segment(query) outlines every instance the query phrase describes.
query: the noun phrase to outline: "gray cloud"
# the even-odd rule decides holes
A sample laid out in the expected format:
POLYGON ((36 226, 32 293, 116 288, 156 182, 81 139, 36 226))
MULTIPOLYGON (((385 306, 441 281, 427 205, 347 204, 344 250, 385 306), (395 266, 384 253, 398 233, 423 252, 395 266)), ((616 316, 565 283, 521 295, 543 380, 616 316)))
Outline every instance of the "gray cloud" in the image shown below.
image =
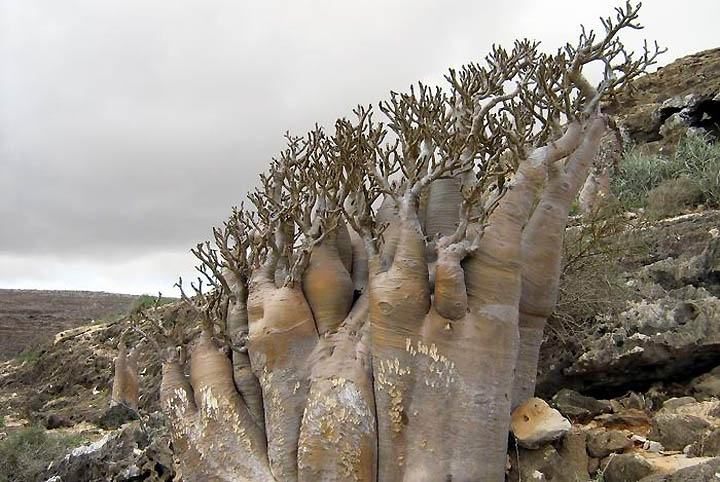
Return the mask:
MULTIPOLYGON (((553 48, 574 37, 581 22, 591 23, 610 10, 606 5, 583 5, 567 0, 540 2, 523 0, 504 7, 495 2, 426 0, 345 2, 325 0, 247 2, 227 1, 186 1, 0 0, 0 286, 98 288, 137 292, 156 282, 163 285, 188 267, 187 247, 208 236, 210 227, 225 216, 230 206, 239 203, 281 145, 284 130, 301 133, 317 122, 327 125, 358 103, 375 103, 391 89, 403 89, 415 80, 438 81, 447 67, 482 57, 493 42, 508 44, 516 37, 530 36, 553 48), (140 284, 123 275, 125 269, 150 282, 140 284), (116 273, 115 281, 106 282, 108 273, 116 273)), ((720 17, 720 5, 714 0, 697 0, 678 10, 676 2, 654 1, 643 8, 642 18, 648 29, 629 38, 636 47, 643 35, 672 47, 665 60, 714 46, 714 20, 720 17)))

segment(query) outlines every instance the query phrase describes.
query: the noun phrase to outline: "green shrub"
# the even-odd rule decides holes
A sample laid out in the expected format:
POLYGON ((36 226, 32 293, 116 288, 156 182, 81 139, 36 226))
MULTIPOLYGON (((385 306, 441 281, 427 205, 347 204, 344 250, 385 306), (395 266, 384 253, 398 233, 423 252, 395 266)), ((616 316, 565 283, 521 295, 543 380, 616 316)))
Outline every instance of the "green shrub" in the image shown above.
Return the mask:
POLYGON ((705 136, 697 135, 688 135, 679 143, 676 156, 683 166, 683 173, 696 182, 702 192, 702 202, 714 207, 720 207, 720 142, 713 142, 705 136))
POLYGON ((666 179, 648 193, 647 204, 647 214, 650 219, 661 219, 679 214, 684 210, 700 203, 703 199, 703 194, 698 182, 686 176, 682 176, 672 179, 666 179))
POLYGON ((666 179, 673 177, 678 170, 678 166, 671 160, 655 155, 645 154, 634 148, 622 158, 619 171, 611 180, 611 189, 617 198, 628 208, 637 208, 645 206, 648 193, 666 179))
POLYGON ((34 348, 30 347, 27 348, 16 357, 20 362, 27 362, 28 364, 32 364, 36 363, 39 359, 42 352, 39 348, 34 348))
POLYGON ((174 301, 170 298, 158 297, 146 294, 141 294, 135 301, 129 313, 130 315, 134 315, 157 306, 161 306, 174 301))
POLYGON ((4 416, 0 416, 0 428, 4 428, 6 424, 4 416))
POLYGON ((86 441, 78 435, 67 436, 48 434, 42 427, 32 426, 11 433, 8 438, 0 442, 0 482, 23 482, 36 480, 47 468, 50 462, 64 455, 70 448, 80 445, 86 441))
POLYGON ((630 150, 622 159, 619 172, 612 179, 611 188, 616 197, 628 208, 638 208, 647 206, 649 193, 660 186, 664 181, 673 180, 683 176, 693 181, 702 194, 696 202, 702 202, 714 207, 720 207, 720 143, 712 141, 703 135, 689 134, 680 141, 674 155, 670 158, 644 153, 637 149, 630 150))

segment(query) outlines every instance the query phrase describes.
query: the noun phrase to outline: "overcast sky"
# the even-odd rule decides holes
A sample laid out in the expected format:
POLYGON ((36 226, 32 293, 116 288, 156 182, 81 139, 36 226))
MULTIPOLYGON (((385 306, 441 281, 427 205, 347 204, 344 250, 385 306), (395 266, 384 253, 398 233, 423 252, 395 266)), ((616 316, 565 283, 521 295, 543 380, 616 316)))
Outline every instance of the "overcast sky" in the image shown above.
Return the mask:
MULTIPOLYGON (((537 39, 550 51, 576 36, 580 22, 592 26, 618 2, 559 0, 501 2, 477 0, 355 0, 226 0, 0 0, 0 288, 80 289, 138 293, 162 291, 169 295, 178 274, 190 274, 193 262, 187 250, 237 205, 280 146, 286 129, 301 134, 318 122, 327 126, 359 103, 375 103, 391 89, 402 90, 415 80, 436 81, 450 67, 483 57, 492 43, 508 45, 519 36, 537 39)), ((670 48, 662 62, 718 45, 717 21, 720 17, 719 0, 648 0, 640 13, 646 30, 630 35, 626 43, 638 47, 645 36, 670 48)))

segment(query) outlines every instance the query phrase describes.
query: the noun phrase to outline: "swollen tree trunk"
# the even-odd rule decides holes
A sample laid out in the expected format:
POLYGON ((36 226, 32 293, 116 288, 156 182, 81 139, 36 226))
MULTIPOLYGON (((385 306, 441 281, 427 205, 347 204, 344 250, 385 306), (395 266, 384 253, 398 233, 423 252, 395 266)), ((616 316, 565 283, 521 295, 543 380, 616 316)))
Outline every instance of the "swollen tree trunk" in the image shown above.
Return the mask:
MULTIPOLYGON (((538 52, 533 42, 517 42, 512 52, 494 48, 487 68, 473 64, 449 73, 450 93, 422 85, 379 105, 388 122, 375 124, 369 107, 353 110, 358 122, 338 119, 333 137, 319 127, 304 137, 287 136, 288 144, 251 198, 255 211, 234 210, 229 222, 214 231, 217 250, 206 243, 193 251, 203 264, 198 268, 210 293, 195 284, 196 297, 181 296, 199 317, 202 333, 191 346, 189 364, 184 359, 186 340, 173 329, 164 334, 173 348, 165 354, 160 401, 169 421, 179 475, 186 481, 223 481, 502 482, 505 475, 511 409, 533 394, 543 328, 556 303, 564 232, 571 204, 585 181, 607 122, 598 107, 601 98, 655 61, 651 52, 634 62, 614 40, 618 30, 633 24, 638 9, 628 4, 615 21, 604 21, 607 36, 594 45, 595 36, 581 35, 579 44, 552 58, 538 52), (581 75, 584 64, 607 59, 604 81, 596 89, 581 75), (616 55, 625 60, 621 67, 611 64, 616 55), (568 118, 564 131, 557 123, 568 118), (507 93, 506 84, 518 85, 507 93)), ((128 365, 123 348, 118 366, 128 365)))
POLYGON ((538 204, 522 234, 522 294, 519 306, 520 347, 513 386, 513 408, 519 405, 534 395, 539 354, 545 325, 554 308, 557 299, 564 234, 571 205, 588 174, 606 126, 606 118, 599 116, 592 119, 586 128, 587 132, 582 143, 565 161, 551 166, 549 170, 549 178, 538 204))
POLYGON ((424 211, 426 228, 438 231, 431 258, 420 216, 420 195, 409 189, 388 214, 387 252, 366 252, 356 232, 348 233, 342 258, 338 235, 331 230, 313 249, 300 282, 278 285, 278 264, 272 259, 251 273, 246 300, 238 280, 226 275, 234 295, 228 304, 227 325, 230 335, 247 332, 247 353, 234 351, 230 361, 206 333, 192 350, 190 385, 174 364, 166 366, 167 387, 163 389, 166 409, 191 421, 174 421, 175 443, 202 462, 180 466, 189 480, 205 480, 210 473, 216 480, 345 481, 501 481, 504 477, 511 403, 532 393, 541 325, 554 306, 563 231, 569 207, 587 171, 597 137, 605 122, 600 118, 584 129, 578 122, 569 125, 564 136, 552 144, 535 149, 519 167, 504 196, 484 226, 470 224, 469 237, 454 237, 451 222, 457 230, 458 218, 448 206, 461 200, 459 182, 444 182, 431 189, 424 211), (218 456, 205 460, 216 446, 232 447, 233 461, 218 456))
POLYGON ((589 215, 596 211, 602 201, 608 197, 610 193, 609 188, 610 181, 609 172, 609 168, 603 167, 594 170, 589 174, 579 194, 578 200, 580 211, 583 215, 589 215))
POLYGON ((118 354, 115 360, 114 367, 114 374, 111 398, 111 405, 122 405, 134 410, 138 410, 139 394, 139 381, 137 361, 138 352, 134 350, 128 353, 124 338, 124 335, 118 345, 118 354))

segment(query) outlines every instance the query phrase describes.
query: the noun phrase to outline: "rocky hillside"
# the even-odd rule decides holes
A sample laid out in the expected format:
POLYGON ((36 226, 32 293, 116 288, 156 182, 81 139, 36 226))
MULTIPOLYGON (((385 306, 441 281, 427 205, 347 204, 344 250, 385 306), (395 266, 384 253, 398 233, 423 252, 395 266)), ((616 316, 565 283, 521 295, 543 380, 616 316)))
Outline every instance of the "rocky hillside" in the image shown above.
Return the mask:
POLYGON ((41 344, 51 339, 57 332, 89 323, 93 321, 126 314, 137 297, 130 295, 83 291, 52 291, 0 289, 0 360, 5 360, 17 355, 28 347, 41 344))
POLYGON ((626 142, 653 152, 671 149, 688 128, 706 133, 715 138, 720 137, 720 47, 681 58, 670 64, 636 80, 628 91, 617 98, 607 110, 619 118, 621 131, 626 142))

